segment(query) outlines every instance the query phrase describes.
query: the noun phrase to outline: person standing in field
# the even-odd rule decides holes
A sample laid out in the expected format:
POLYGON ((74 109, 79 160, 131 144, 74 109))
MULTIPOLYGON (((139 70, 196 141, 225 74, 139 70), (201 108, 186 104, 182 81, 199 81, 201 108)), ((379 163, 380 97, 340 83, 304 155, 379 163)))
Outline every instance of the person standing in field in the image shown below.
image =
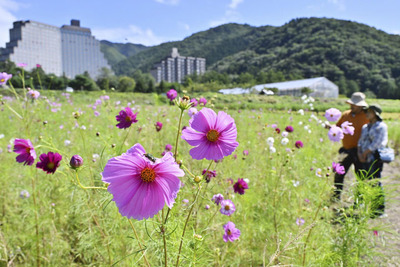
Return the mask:
POLYGON ((345 170, 345 174, 340 174, 336 173, 334 179, 334 184, 335 188, 334 193, 332 199, 334 201, 339 201, 340 197, 343 187, 344 178, 353 163, 357 174, 362 167, 360 162, 358 159, 357 153, 358 141, 361 135, 361 131, 363 126, 369 122, 369 121, 365 114, 364 109, 368 107, 368 105, 365 100, 365 94, 360 92, 356 92, 352 94, 350 99, 345 102, 350 104, 350 110, 343 112, 339 120, 336 124, 339 128, 343 123, 347 121, 351 123, 354 128, 354 135, 346 134, 342 140, 342 146, 339 150, 340 157, 341 159, 339 163, 343 166, 345 170))
MULTIPOLYGON (((382 110, 379 105, 370 105, 366 112, 366 116, 369 120, 369 124, 364 125, 362 128, 361 136, 358 142, 358 157, 361 164, 361 169, 365 170, 366 178, 371 179, 376 178, 380 179, 383 166, 383 162, 381 161, 377 150, 386 146, 388 142, 388 127, 383 121, 381 116, 382 110)), ((376 183, 380 188, 380 192, 376 199, 374 214, 372 215, 384 215, 384 211, 385 207, 384 202, 384 196, 383 189, 380 182, 376 183)))

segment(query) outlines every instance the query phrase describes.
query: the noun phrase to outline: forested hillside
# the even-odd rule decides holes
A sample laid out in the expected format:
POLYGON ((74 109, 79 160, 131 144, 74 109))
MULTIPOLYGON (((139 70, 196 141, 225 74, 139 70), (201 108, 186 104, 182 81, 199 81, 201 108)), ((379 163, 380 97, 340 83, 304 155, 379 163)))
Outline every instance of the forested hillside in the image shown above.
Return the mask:
POLYGON ((118 74, 131 75, 137 68, 147 73, 153 65, 169 55, 172 47, 177 47, 181 55, 185 56, 204 57, 207 61, 207 70, 234 76, 246 74, 255 77, 265 73, 281 72, 285 77, 306 78, 324 76, 336 83, 345 95, 358 90, 371 92, 380 98, 400 98, 400 35, 391 35, 366 25, 350 21, 321 18, 304 18, 293 20, 283 26, 277 27, 268 26, 258 27, 236 24, 227 24, 194 34, 180 42, 171 42, 148 48, 114 64, 113 69, 118 74))

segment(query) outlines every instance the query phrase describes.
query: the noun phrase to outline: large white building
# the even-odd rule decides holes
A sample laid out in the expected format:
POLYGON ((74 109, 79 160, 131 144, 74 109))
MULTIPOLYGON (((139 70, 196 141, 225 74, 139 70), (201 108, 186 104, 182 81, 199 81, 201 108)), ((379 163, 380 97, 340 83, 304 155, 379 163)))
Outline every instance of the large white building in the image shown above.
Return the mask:
POLYGON ((194 74, 195 73, 199 75, 204 74, 206 70, 206 59, 204 58, 188 57, 180 56, 177 48, 172 48, 171 55, 163 60, 159 63, 154 65, 154 67, 151 71, 152 76, 154 77, 157 83, 161 82, 163 80, 169 82, 177 82, 181 83, 186 75, 194 74))
POLYGON ((1 61, 9 60, 15 63, 27 63, 26 69, 30 70, 34 68, 39 64, 46 73, 52 73, 58 76, 64 75, 69 78, 74 78, 76 74, 81 74, 87 71, 92 78, 96 78, 103 67, 110 68, 104 56, 100 50, 100 42, 93 37, 89 28, 80 27, 80 20, 71 20, 71 25, 64 25, 61 28, 34 21, 28 20, 14 22, 13 27, 10 31, 10 40, 7 44, 0 57, 1 61))

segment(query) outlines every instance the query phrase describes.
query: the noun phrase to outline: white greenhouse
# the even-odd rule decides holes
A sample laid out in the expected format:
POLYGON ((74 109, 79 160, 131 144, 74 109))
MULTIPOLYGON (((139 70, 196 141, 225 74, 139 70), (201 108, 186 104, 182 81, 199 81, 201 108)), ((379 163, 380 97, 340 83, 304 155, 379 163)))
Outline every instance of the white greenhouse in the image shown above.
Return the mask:
POLYGON ((337 98, 339 94, 339 90, 338 86, 324 77, 319 77, 307 79, 282 82, 257 85, 247 89, 238 88, 230 89, 221 89, 219 92, 223 94, 233 94, 256 93, 260 93, 264 92, 268 89, 274 89, 274 88, 278 90, 278 95, 284 95, 303 96, 308 90, 309 95, 313 97, 337 98))

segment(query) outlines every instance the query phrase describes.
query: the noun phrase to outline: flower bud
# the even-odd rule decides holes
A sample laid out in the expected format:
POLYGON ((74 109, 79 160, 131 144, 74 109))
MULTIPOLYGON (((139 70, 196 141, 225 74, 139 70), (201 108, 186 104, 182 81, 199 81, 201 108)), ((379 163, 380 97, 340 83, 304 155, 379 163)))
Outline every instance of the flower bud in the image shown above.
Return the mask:
POLYGON ((75 155, 71 157, 70 164, 71 168, 76 169, 77 169, 83 165, 83 161, 82 157, 78 155, 75 155))
POLYGON ((99 137, 100 136, 100 132, 96 132, 96 136, 99 137))
POLYGON ((200 183, 202 179, 202 177, 200 176, 195 176, 194 180, 196 183, 200 183))

